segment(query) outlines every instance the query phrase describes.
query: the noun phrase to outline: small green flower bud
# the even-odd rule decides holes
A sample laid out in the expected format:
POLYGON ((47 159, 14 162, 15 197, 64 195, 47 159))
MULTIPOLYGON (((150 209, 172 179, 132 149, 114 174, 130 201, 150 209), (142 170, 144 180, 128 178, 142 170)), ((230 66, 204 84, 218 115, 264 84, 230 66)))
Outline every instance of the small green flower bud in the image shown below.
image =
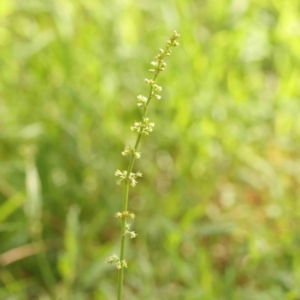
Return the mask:
POLYGON ((180 37, 180 33, 179 35, 176 30, 175 30, 173 34, 173 35, 176 39, 180 37))
POLYGON ((130 211, 125 211, 122 213, 122 217, 128 217, 130 213, 128 212, 130 211))
POLYGON ((129 179, 131 183, 132 186, 134 187, 137 183, 136 178, 141 177, 142 177, 142 173, 140 172, 136 172, 138 173, 132 173, 129 175, 129 179))
POLYGON ((119 262, 119 257, 117 255, 113 254, 113 255, 107 258, 107 263, 110 264, 115 264, 119 262))
POLYGON ((137 106, 140 107, 144 106, 145 107, 147 103, 147 99, 148 101, 147 97, 140 95, 138 96, 137 97, 138 101, 137 106))
POLYGON ((117 218, 121 218, 122 217, 122 213, 118 212, 115 214, 116 219, 117 218))
POLYGON ((131 152, 131 147, 130 146, 126 146, 123 152, 122 153, 123 156, 126 156, 130 154, 131 152))
POLYGON ((142 177, 142 173, 138 171, 139 172, 135 173, 135 176, 138 177, 142 177))
POLYGON ((154 92, 161 92, 162 91, 162 87, 155 84, 154 83, 153 88, 154 92))
POLYGON ((130 224, 126 223, 125 227, 126 231, 129 231, 130 228, 130 224))
POLYGON ((122 267, 121 262, 117 262, 115 265, 117 269, 121 269, 122 267))
POLYGON ((150 85, 153 85, 154 83, 153 79, 149 79, 145 78, 145 82, 150 85))
POLYGON ((129 232, 130 236, 131 240, 133 238, 136 238, 137 234, 133 231, 129 232))
POLYGON ((127 262, 124 260, 122 260, 121 263, 121 267, 127 268, 127 262))
POLYGON ((127 175, 127 171, 123 171, 117 170, 115 173, 115 177, 116 175, 119 179, 118 178, 117 183, 119 186, 121 182, 125 179, 126 179, 127 175))

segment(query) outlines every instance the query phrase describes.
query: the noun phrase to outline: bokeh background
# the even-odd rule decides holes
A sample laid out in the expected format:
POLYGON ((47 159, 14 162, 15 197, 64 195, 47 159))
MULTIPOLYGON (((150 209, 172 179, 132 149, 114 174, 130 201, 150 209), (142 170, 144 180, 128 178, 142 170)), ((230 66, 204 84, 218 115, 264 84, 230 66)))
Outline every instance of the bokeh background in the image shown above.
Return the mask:
POLYGON ((121 156, 124 146, 134 142, 135 137, 129 128, 140 116, 136 103, 136 96, 147 92, 145 81, 151 61, 175 29, 181 34, 180 45, 167 60, 167 67, 156 82, 163 87, 162 100, 151 102, 149 116, 156 124, 154 132, 141 142, 142 157, 134 166, 145 175, 135 188, 130 190, 130 210, 137 214, 132 226, 139 237, 127 243, 126 254, 129 266, 125 274, 124 299, 163 300, 167 299, 194 300, 300 300, 300 216, 299 193, 300 163, 299 147, 300 125, 300 2, 296 0, 224 0, 220 1, 186 0, 141 1, 89 0, 2 0, 0 4, 0 220, 0 299, 8 300, 39 299, 83 300, 88 299, 116 299, 117 271, 104 262, 108 256, 119 252, 120 222, 113 215, 121 210, 123 189, 115 184, 114 171, 127 167, 128 159, 121 156))

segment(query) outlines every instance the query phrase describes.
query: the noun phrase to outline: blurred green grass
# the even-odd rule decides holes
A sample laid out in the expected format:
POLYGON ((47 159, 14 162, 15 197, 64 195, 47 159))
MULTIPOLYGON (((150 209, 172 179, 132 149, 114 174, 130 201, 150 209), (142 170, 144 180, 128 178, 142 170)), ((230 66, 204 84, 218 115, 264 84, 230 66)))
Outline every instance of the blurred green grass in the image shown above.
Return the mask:
POLYGON ((129 265, 125 278, 124 299, 171 299, 300 300, 300 235, 299 178, 300 97, 299 79, 300 43, 299 2, 274 0, 254 1, 241 0, 207 1, 128 1, 65 0, 31 1, 3 0, 0 5, 0 140, 0 262, 0 299, 114 299, 116 294, 116 271, 104 263, 107 256, 118 251, 120 226, 113 216, 121 207, 122 189, 115 185, 114 170, 127 166, 120 154, 124 146, 135 138, 128 129, 139 116, 135 98, 147 90, 143 80, 148 75, 149 63, 175 29, 181 34, 180 45, 167 62, 168 66, 158 81, 163 88, 163 99, 151 106, 150 117, 156 124, 154 133, 142 143, 143 158, 135 165, 145 176, 131 192, 130 209, 138 215, 133 225, 139 236, 126 249, 129 265))

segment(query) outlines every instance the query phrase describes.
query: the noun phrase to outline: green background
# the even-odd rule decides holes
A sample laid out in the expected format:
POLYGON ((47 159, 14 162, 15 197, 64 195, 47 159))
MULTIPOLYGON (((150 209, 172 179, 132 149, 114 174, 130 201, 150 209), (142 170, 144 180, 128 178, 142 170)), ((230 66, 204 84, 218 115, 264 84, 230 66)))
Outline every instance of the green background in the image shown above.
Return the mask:
POLYGON ((113 215, 121 210, 123 188, 115 184, 114 171, 127 167, 128 159, 121 156, 124 146, 133 143, 136 137, 129 128, 140 116, 136 103, 136 95, 148 93, 144 79, 149 77, 150 63, 175 29, 181 34, 180 45, 167 60, 167 67, 156 82, 163 87, 162 100, 152 100, 149 112, 150 120, 156 123, 154 133, 141 141, 142 156, 133 169, 142 171, 143 177, 135 188, 130 190, 130 210, 137 214, 132 226, 139 236, 127 243, 126 256, 129 265, 125 272, 124 300, 178 300, 300 300, 300 220, 299 189, 300 167, 299 143, 300 131, 300 2, 296 0, 211 0, 116 1, 112 0, 1 0, 0 8, 0 300, 47 299, 116 299, 117 271, 104 262, 113 253, 119 254, 120 222, 113 215))

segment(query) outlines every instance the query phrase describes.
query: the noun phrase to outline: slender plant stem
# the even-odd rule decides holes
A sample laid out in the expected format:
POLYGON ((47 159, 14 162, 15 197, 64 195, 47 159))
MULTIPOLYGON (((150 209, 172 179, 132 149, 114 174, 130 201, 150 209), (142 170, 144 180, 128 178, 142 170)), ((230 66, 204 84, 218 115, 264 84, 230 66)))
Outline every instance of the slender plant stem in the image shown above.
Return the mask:
MULTIPOLYGON (((126 239, 125 232, 126 222, 125 218, 122 218, 121 223, 121 230, 122 234, 121 241, 120 260, 122 261, 124 260, 125 252, 125 237, 126 239)), ((122 269, 119 269, 118 280, 118 300, 121 300, 122 298, 123 283, 124 273, 124 268, 120 268, 122 269)), ((127 211, 128 203, 129 182, 127 181, 125 181, 124 197, 123 204, 123 211, 127 211)))
MULTIPOLYGON (((120 261, 124 261, 125 251, 125 243, 126 237, 125 232, 126 222, 125 218, 121 218, 121 229, 122 235, 121 240, 120 261)), ((122 269, 119 269, 118 280, 118 300, 122 299, 123 284, 124 272, 124 268, 120 268, 122 269)), ((125 186, 124 190, 123 207, 123 211, 127 211, 128 209, 129 186, 129 181, 124 180, 124 184, 125 186)), ((134 163, 135 159, 135 155, 133 153, 131 156, 127 171, 127 174, 130 174, 132 170, 134 163)), ((137 151, 142 135, 143 134, 139 133, 135 145, 134 150, 137 151)), ((143 116, 144 119, 147 111, 145 109, 143 116)))
MULTIPOLYGON (((126 236, 125 232, 126 222, 125 218, 121 218, 121 229, 122 235, 121 240, 120 261, 124 261, 125 251, 125 246, 126 236)), ((124 272, 124 268, 120 268, 122 269, 119 269, 118 280, 118 300, 122 299, 123 284, 124 272)), ((129 187, 129 181, 125 179, 124 183, 125 187, 124 190, 123 207, 123 211, 127 211, 128 209, 129 187)), ((135 155, 132 152, 127 171, 127 176, 129 176, 132 171, 135 159, 135 155)), ((146 118, 147 114, 147 109, 149 104, 152 97, 152 92, 153 88, 154 87, 150 86, 149 97, 148 95, 147 102, 146 107, 145 107, 142 118, 146 118)), ((134 149, 135 153, 138 149, 139 144, 143 133, 139 133, 134 147, 134 149)), ((153 78, 154 82, 158 74, 156 73, 153 78)))
MULTIPOLYGON (((125 255, 125 251, 126 233, 128 233, 128 230, 126 222, 125 213, 129 214, 128 209, 129 187, 132 174, 133 175, 132 171, 136 156, 143 132, 145 134, 141 126, 138 130, 138 135, 136 140, 135 145, 131 152, 131 155, 127 170, 123 172, 127 175, 121 178, 124 182, 123 210, 122 214, 117 212, 118 217, 121 217, 121 234, 122 232, 121 241, 120 258, 113 256, 109 258, 109 263, 117 263, 118 270, 118 296, 117 300, 122 300, 123 285, 124 275, 124 270, 126 266, 125 255)), ((163 60, 163 58, 171 53, 170 48, 179 45, 175 40, 179 37, 179 34, 175 31, 171 39, 167 43, 166 51, 161 49, 161 53, 156 57, 156 62, 150 63, 155 66, 155 70, 149 70, 155 72, 152 80, 144 79, 150 86, 149 90, 149 94, 145 103, 142 115, 143 126, 147 125, 148 120, 147 117, 148 108, 151 100, 154 95, 160 100, 159 92, 161 91, 161 87, 158 86, 154 83, 159 73, 164 70, 166 64, 163 60)), ((154 123, 149 123, 150 127, 154 127, 154 123)), ((122 174, 119 170, 116 173, 117 175, 122 174)), ((150 131, 145 133, 148 134, 153 130, 148 130, 150 131)), ((134 187, 135 183, 134 180, 132 184, 134 187)), ((132 213, 132 219, 134 216, 132 213)), ((138 176, 141 177, 141 174, 138 176)), ((131 232, 133 234, 135 233, 131 232)))

